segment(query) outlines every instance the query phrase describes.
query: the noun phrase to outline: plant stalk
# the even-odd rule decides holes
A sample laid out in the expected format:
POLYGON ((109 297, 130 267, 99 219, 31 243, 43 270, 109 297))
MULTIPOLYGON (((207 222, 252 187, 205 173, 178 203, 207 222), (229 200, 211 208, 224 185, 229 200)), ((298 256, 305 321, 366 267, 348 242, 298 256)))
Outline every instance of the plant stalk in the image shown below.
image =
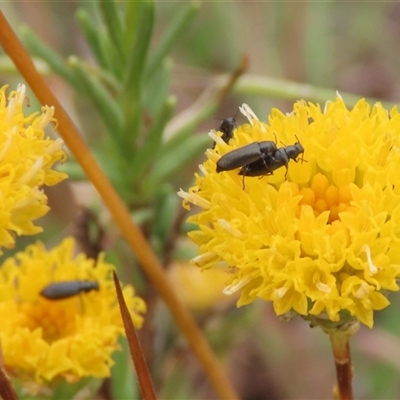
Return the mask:
POLYGON ((337 379, 337 386, 335 390, 338 400, 353 400, 352 385, 353 370, 350 351, 349 340, 354 330, 350 328, 349 330, 331 330, 327 332, 329 335, 334 357, 337 379))

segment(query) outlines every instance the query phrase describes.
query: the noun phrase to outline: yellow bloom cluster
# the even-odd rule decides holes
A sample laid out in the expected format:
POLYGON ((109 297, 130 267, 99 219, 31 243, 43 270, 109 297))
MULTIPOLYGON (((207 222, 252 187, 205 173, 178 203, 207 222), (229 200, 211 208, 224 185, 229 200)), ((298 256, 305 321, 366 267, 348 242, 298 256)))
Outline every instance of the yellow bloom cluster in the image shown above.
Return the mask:
POLYGON ((54 185, 66 178, 66 174, 51 170, 55 162, 65 160, 65 154, 62 150, 63 143, 61 139, 55 141, 45 136, 44 129, 53 118, 54 111, 53 107, 43 107, 42 113, 34 113, 25 117, 23 110, 23 105, 25 98, 25 85, 20 85, 16 91, 11 92, 7 102, 6 95, 6 86, 0 89, 0 200, 1 204, 0 221, 0 248, 4 246, 11 249, 14 245, 14 234, 21 235, 30 235, 41 232, 41 228, 34 225, 32 221, 44 215, 48 211, 47 198, 40 188, 44 185, 54 185))
MULTIPOLYGON (((11 376, 19 377, 29 384, 35 382, 46 384, 58 377, 70 382, 74 382, 85 376, 97 377, 109 376, 112 363, 111 355, 117 348, 118 336, 125 334, 116 296, 112 274, 113 266, 105 262, 101 256, 96 262, 82 254, 74 255, 74 240, 69 238, 48 252, 41 243, 29 246, 26 250, 5 261, 0 271, 0 340, 4 366, 11 376), (97 281, 99 289, 60 300, 49 300, 40 295, 41 291, 50 284, 67 281, 97 281)), ((142 323, 142 314, 145 310, 145 304, 143 300, 135 296, 132 286, 124 286, 123 293, 134 323, 139 328, 142 323)))
POLYGON ((248 106, 241 109, 251 122, 238 127, 228 145, 216 133, 209 133, 218 145, 206 152, 208 159, 200 167, 202 174, 196 176, 196 185, 187 192, 179 192, 187 208, 191 202, 202 210, 189 218, 189 222, 197 225, 198 229, 190 233, 191 239, 198 244, 200 255, 193 260, 200 267, 228 266, 230 274, 226 293, 242 290, 238 305, 248 304, 258 298, 271 301, 278 316, 293 311, 303 316, 342 322, 354 317, 371 328, 373 324, 373 312, 384 308, 390 303, 384 293, 400 290, 396 280, 400 274, 400 115, 396 107, 387 112, 379 103, 371 106, 361 99, 352 109, 348 109, 340 97, 336 101, 328 102, 323 110, 317 105, 300 101, 295 103, 292 113, 285 114, 276 109, 272 110, 267 123, 260 122, 248 106), (274 174, 262 177, 241 177, 237 169, 216 173, 216 163, 221 156, 250 143, 267 140, 288 146, 299 140, 305 150, 303 160, 289 161, 287 176, 285 167, 275 170, 274 174))

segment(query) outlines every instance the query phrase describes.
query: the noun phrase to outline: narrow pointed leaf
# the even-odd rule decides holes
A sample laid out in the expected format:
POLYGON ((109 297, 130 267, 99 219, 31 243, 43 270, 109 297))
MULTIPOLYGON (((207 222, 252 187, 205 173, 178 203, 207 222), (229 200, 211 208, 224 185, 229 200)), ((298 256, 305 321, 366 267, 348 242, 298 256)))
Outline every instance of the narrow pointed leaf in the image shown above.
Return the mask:
POLYGON ((131 53, 128 59, 127 69, 125 75, 125 90, 122 97, 125 119, 125 125, 124 140, 127 147, 132 148, 134 147, 141 128, 142 104, 142 82, 143 72, 150 44, 153 29, 154 19, 154 5, 152 1, 147 1, 140 3, 137 28, 135 34, 135 42, 131 53))
POLYGON ((102 68, 107 69, 108 63, 107 58, 103 51, 103 46, 102 46, 98 29, 98 26, 93 19, 85 9, 79 9, 76 15, 79 23, 84 34, 86 40, 91 50, 97 61, 102 68))
POLYGON ((140 343, 134 326, 126 304, 122 292, 118 278, 115 272, 113 272, 114 283, 116 288, 117 296, 127 338, 130 352, 133 363, 134 363, 142 394, 144 399, 149 400, 156 400, 156 398, 148 368, 146 364, 140 343))
MULTIPOLYGON (((216 112, 218 105, 217 98, 212 98, 196 106, 192 106, 173 118, 168 126, 164 135, 168 137, 162 150, 163 154, 173 152, 176 147, 193 135, 194 130, 199 124, 207 119, 216 112)), ((159 154, 157 155, 161 157, 163 155, 159 154)), ((211 142, 210 138, 207 139, 211 142)))
POLYGON ((122 116, 118 105, 101 83, 93 76, 95 75, 89 73, 82 63, 75 57, 70 57, 68 61, 76 75, 79 79, 81 84, 81 88, 84 87, 86 94, 90 97, 98 111, 108 129, 113 135, 113 140, 118 140, 119 135, 122 130, 122 116))
POLYGON ((174 149, 169 152, 167 152, 157 160, 151 172, 144 183, 144 186, 148 194, 152 192, 164 181, 170 178, 181 170, 187 165, 204 152, 208 145, 210 147, 210 138, 205 134, 200 134, 187 138, 177 145, 174 149))
POLYGON ((119 14, 119 10, 114 0, 102 0, 97 2, 103 18, 105 22, 109 36, 112 42, 119 52, 121 57, 124 58, 124 52, 122 46, 123 30, 124 30, 121 18, 119 14))
POLYGON ((91 15, 86 10, 80 9, 77 14, 78 21, 80 24, 88 44, 101 67, 120 79, 122 76, 123 64, 121 61, 121 55, 113 44, 107 32, 99 28, 99 23, 95 21, 91 15))
POLYGON ((163 108, 154 122, 147 136, 146 137, 144 145, 136 152, 131 166, 132 178, 138 177, 140 180, 143 179, 143 173, 153 162, 157 155, 162 143, 162 137, 164 129, 174 110, 176 103, 176 99, 174 96, 170 96, 166 101, 163 108))
POLYGON ((200 8, 200 2, 194 2, 187 6, 182 6, 178 8, 174 18, 170 21, 166 30, 163 34, 157 49, 150 59, 146 71, 146 80, 150 80, 161 63, 164 58, 168 55, 179 36, 180 35, 185 35, 185 32, 189 25, 200 8))
POLYGON ((20 32, 24 43, 29 50, 32 55, 42 59, 48 64, 52 71, 64 78, 70 85, 79 90, 79 81, 74 75, 72 71, 67 67, 64 59, 55 51, 42 42, 28 27, 23 27, 20 32))
POLYGON ((162 63, 150 81, 146 82, 146 89, 143 94, 143 98, 142 103, 144 107, 149 113, 153 115, 157 115, 160 111, 164 104, 170 88, 170 84, 173 66, 173 60, 166 58, 162 63))
MULTIPOLYGON (((176 196, 176 191, 170 183, 165 183, 159 190, 156 196, 154 208, 155 208, 155 213, 153 223, 153 234, 157 237, 164 247, 168 241, 168 236, 171 232, 171 228, 175 219, 177 212, 177 208, 179 200, 178 196, 176 196)), ((162 251, 165 253, 165 249, 163 247, 162 251)))
POLYGON ((126 3, 125 16, 125 33, 123 37, 125 53, 128 54, 130 49, 132 48, 135 41, 135 34, 137 29, 138 17, 138 12, 140 5, 140 1, 132 1, 126 3))

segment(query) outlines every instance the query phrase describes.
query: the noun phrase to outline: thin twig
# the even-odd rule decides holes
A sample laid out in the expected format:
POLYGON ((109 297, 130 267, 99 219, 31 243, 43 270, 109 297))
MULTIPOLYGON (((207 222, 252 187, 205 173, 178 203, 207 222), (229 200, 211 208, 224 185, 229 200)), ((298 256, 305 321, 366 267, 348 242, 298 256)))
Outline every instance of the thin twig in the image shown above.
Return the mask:
POLYGON ((247 54, 243 54, 239 65, 236 70, 233 71, 228 82, 222 89, 219 95, 219 102, 221 103, 226 96, 232 89, 235 85, 239 78, 248 70, 249 64, 249 58, 247 54))

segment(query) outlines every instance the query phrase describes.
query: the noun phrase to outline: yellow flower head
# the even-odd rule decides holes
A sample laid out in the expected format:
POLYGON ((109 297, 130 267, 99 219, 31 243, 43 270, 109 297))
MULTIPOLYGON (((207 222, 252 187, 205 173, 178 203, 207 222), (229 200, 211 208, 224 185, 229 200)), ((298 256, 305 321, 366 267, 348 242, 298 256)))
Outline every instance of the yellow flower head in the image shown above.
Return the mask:
MULTIPOLYGON (((72 383, 83 377, 104 377, 109 376, 112 363, 111 355, 118 347, 117 340, 124 332, 112 276, 113 266, 105 262, 102 256, 96 262, 82 254, 74 255, 74 239, 66 239, 57 247, 47 252, 41 243, 30 246, 23 252, 18 253, 14 258, 7 259, 0 270, 0 341, 4 365, 11 376, 18 377, 26 381, 27 385, 32 383, 47 384, 58 377, 72 383), (94 290, 59 300, 48 299, 40 295, 43 289, 56 283, 69 281, 78 282, 86 281, 98 283, 98 290, 94 290)), ((135 297, 132 286, 125 286, 123 292, 135 325, 140 328, 142 321, 141 313, 145 311, 145 305, 142 299, 135 297)))
POLYGON ((4 246, 11 249, 14 245, 14 234, 21 235, 30 235, 41 232, 41 228, 34 225, 32 221, 44 215, 48 211, 47 198, 40 188, 44 185, 52 186, 66 178, 66 174, 51 170, 55 162, 65 160, 65 154, 62 150, 63 143, 61 139, 55 141, 45 136, 44 129, 53 118, 54 111, 53 107, 43 107, 42 113, 34 113, 26 117, 23 112, 23 105, 25 98, 25 85, 20 85, 16 91, 11 92, 7 102, 6 97, 7 85, 0 89, 0 200, 1 204, 0 215, 0 248, 4 246))
POLYGON ((196 175, 196 185, 187 193, 180 191, 185 206, 192 202, 202 210, 189 218, 189 222, 197 225, 199 229, 190 233, 191 239, 199 245, 200 255, 193 260, 201 268, 225 265, 229 267, 230 277, 225 293, 242 290, 238 305, 244 305, 261 298, 272 302, 277 315, 295 311, 306 318, 341 323, 355 318, 372 328, 373 312, 384 308, 389 304, 384 292, 400 290, 396 280, 400 274, 400 115, 396 107, 387 112, 379 103, 371 106, 361 99, 350 111, 340 97, 333 102, 328 102, 323 110, 317 105, 300 101, 295 104, 292 113, 284 114, 276 109, 272 110, 267 123, 260 122, 246 104, 241 109, 251 122, 237 128, 228 144, 212 131, 209 135, 217 142, 215 149, 207 151, 208 160, 201 165, 201 175, 196 175), (273 168, 267 166, 276 165, 273 151, 261 157, 250 167, 216 172, 216 164, 223 155, 254 142, 271 141, 287 150, 298 141, 306 151, 295 160, 289 159, 287 174, 285 166, 273 168), (238 173, 243 170, 274 173, 261 177, 242 176, 238 173))

